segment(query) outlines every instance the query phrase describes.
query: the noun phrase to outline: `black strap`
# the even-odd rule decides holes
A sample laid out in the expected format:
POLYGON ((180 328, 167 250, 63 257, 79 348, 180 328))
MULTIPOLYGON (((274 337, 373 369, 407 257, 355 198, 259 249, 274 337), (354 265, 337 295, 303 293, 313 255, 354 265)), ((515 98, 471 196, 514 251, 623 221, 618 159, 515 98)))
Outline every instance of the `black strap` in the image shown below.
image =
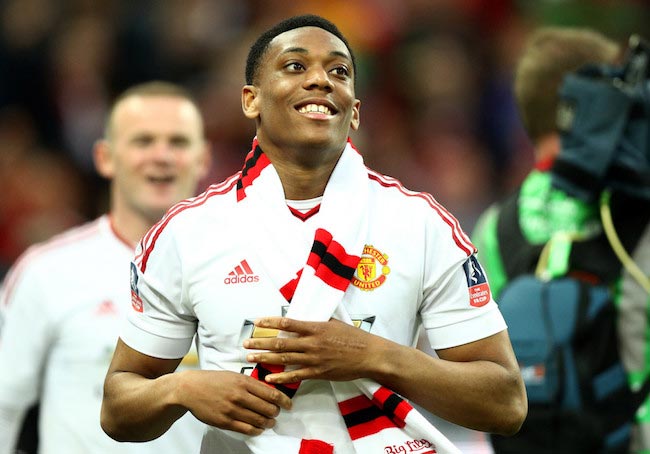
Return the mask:
MULTIPOLYGON (((519 191, 516 191, 501 204, 497 222, 497 237, 501 259, 508 281, 523 273, 533 273, 544 245, 533 245, 526 240, 519 222, 519 191)), ((621 263, 612 249, 604 232, 593 238, 573 243, 568 267, 572 272, 586 274, 605 284, 612 284, 619 278, 621 271, 621 263)), ((612 194, 611 205, 612 215, 617 232, 626 250, 634 251, 650 219, 650 200, 633 197, 627 194, 616 192, 612 194)))
POLYGON ((534 245, 528 242, 524 236, 520 226, 518 202, 519 202, 519 191, 516 191, 501 204, 497 222, 497 238, 499 250, 505 273, 507 277, 508 281, 521 274, 533 273, 544 245, 534 245))

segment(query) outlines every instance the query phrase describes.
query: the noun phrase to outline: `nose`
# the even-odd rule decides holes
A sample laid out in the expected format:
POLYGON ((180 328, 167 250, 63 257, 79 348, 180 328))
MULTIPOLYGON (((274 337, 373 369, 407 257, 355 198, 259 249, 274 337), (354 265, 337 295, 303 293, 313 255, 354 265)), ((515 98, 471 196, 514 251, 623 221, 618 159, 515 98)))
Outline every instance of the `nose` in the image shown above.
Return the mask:
POLYGON ((150 150, 150 155, 154 161, 164 163, 168 163, 172 161, 174 153, 172 148, 170 144, 165 141, 160 140, 154 143, 150 150))
POLYGON ((305 88, 310 89, 322 89, 328 91, 332 91, 332 84, 330 79, 329 74, 326 69, 321 66, 315 65, 307 69, 305 80, 305 88))

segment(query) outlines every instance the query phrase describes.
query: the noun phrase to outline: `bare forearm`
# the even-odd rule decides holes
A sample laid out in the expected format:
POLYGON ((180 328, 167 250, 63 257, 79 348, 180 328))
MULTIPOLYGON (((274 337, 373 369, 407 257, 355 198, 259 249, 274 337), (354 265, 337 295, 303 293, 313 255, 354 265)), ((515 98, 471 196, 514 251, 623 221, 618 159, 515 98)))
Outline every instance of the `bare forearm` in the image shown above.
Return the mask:
POLYGON ((516 433, 522 423, 527 411, 527 402, 525 392, 518 369, 514 367, 506 367, 491 360, 451 361, 432 357, 425 353, 415 349, 388 342, 381 348, 385 351, 382 356, 386 358, 372 374, 374 379, 431 412, 456 424, 482 431, 507 435, 516 433))
POLYGON ((482 431, 495 433, 510 434, 517 431, 523 419, 520 415, 525 411, 525 396, 521 396, 520 390, 515 377, 500 365, 487 361, 479 361, 459 363, 430 357, 426 354, 413 349, 395 356, 396 360, 390 371, 377 377, 378 381, 436 415, 456 424, 482 431))
POLYGON ((104 395, 101 413, 101 424, 104 431, 113 438, 119 441, 147 441, 157 438, 167 431, 171 425, 188 410, 175 402, 176 391, 182 372, 163 375, 155 379, 149 379, 133 373, 125 372, 113 372, 107 376, 104 388, 104 395))
POLYGON ((297 336, 284 338, 251 338, 244 342, 245 348, 260 351, 247 354, 247 361, 298 367, 265 376, 270 383, 294 383, 308 379, 346 381, 361 378, 371 378, 439 416, 457 424, 483 431, 502 434, 513 434, 519 429, 527 413, 527 398, 517 363, 506 331, 466 344, 438 351, 439 358, 435 358, 421 351, 363 331, 336 320, 325 322, 308 322, 276 317, 256 320, 256 326, 280 329, 298 334, 297 336))

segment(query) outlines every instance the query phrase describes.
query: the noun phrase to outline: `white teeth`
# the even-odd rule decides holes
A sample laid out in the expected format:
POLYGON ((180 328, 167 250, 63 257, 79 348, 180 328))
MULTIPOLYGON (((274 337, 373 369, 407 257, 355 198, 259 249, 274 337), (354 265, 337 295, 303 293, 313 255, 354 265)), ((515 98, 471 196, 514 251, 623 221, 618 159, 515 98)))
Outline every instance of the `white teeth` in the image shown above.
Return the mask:
POLYGON ((308 104, 308 105, 301 107, 299 110, 300 113, 321 113, 329 115, 333 115, 331 111, 327 106, 314 104, 308 104))

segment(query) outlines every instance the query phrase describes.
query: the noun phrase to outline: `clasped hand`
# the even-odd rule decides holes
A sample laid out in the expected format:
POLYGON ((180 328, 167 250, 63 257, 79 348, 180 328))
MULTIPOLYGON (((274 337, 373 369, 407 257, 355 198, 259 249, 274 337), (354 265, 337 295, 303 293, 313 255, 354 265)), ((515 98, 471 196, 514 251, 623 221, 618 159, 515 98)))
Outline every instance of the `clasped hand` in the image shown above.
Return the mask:
POLYGON ((266 382, 281 384, 298 382, 307 379, 321 379, 335 381, 347 381, 367 376, 373 362, 379 359, 372 354, 373 341, 379 339, 360 329, 334 319, 327 322, 315 322, 301 321, 284 317, 265 317, 255 321, 256 327, 276 329, 289 333, 289 337, 251 338, 244 341, 243 346, 248 349, 261 351, 248 353, 247 360, 252 363, 260 363, 289 366, 286 371, 267 375, 266 382))
MULTIPOLYGON (((265 379, 270 383, 282 384, 298 382, 307 379, 320 379, 336 381, 346 381, 364 377, 371 378, 372 368, 376 368, 382 357, 381 350, 383 339, 337 320, 325 322, 309 322, 280 317, 268 317, 255 320, 256 327, 280 330, 289 333, 289 337, 251 338, 244 341, 243 346, 251 351, 247 356, 248 362, 287 366, 286 371, 267 375, 265 379)), ((291 409, 291 400, 281 392, 246 375, 227 371, 186 371, 188 378, 181 394, 192 397, 183 404, 199 419, 209 425, 254 436, 275 425, 280 409, 291 409)))

